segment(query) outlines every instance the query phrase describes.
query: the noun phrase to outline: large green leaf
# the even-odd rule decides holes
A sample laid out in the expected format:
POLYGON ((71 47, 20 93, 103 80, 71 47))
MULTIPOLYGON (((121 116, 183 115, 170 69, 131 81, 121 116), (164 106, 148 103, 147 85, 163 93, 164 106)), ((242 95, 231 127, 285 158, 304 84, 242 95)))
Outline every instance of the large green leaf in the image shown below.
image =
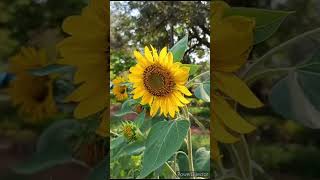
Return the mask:
POLYGON ((165 163, 181 146, 187 134, 189 127, 189 121, 185 120, 177 120, 175 121, 161 121, 154 125, 151 129, 147 138, 145 151, 142 163, 142 169, 140 174, 140 178, 145 177, 165 163))
POLYGON ((181 66, 189 67, 190 68, 189 73, 189 75, 193 75, 198 71, 201 66, 200 65, 192 64, 184 64, 181 66))
POLYGON ((139 129, 142 125, 145 119, 145 118, 146 113, 144 109, 143 112, 140 113, 137 117, 134 122, 139 129))
POLYGON ((30 73, 36 76, 44 76, 54 73, 62 73, 71 71, 75 68, 74 67, 66 65, 54 64, 50 64, 52 65, 48 65, 48 66, 37 69, 34 69, 30 70, 30 73))
POLYGON ((119 137, 112 139, 110 144, 110 148, 111 150, 117 148, 123 143, 125 142, 125 138, 123 136, 119 136, 119 137))
POLYGON ((71 120, 65 120, 56 122, 46 129, 41 135, 39 139, 37 144, 36 151, 32 157, 32 158, 20 164, 14 168, 14 172, 26 174, 31 174, 52 167, 56 165, 76 161, 72 157, 72 150, 70 146, 70 142, 68 142, 68 138, 72 135, 72 131, 81 126, 77 121, 71 120))
POLYGON ((318 50, 318 46, 317 41, 320 42, 320 28, 319 28, 306 32, 287 41, 272 49, 254 62, 245 72, 241 75, 249 85, 260 79, 271 76, 283 75, 287 74, 290 70, 295 68, 296 64, 302 63, 307 60, 318 50))
POLYGON ((103 162, 100 162, 97 166, 92 169, 87 179, 90 180, 106 180, 109 176, 110 175, 109 171, 109 167, 110 161, 108 155, 106 158, 101 161, 103 162))
POLYGON ((283 21, 293 12, 287 11, 282 11, 268 10, 262 9, 248 8, 239 7, 235 7, 228 9, 225 15, 225 16, 238 15, 243 16, 250 17, 254 18, 256 22, 255 37, 255 45, 264 41, 274 34, 280 26, 283 21))
POLYGON ((133 99, 129 99, 125 101, 122 105, 120 111, 115 114, 114 116, 118 116, 117 117, 126 115, 132 113, 137 113, 132 110, 132 106, 138 103, 136 100, 133 99))
POLYGON ((272 108, 277 112, 283 116, 288 119, 296 120, 300 122, 306 126, 312 128, 320 128, 320 82, 320 51, 309 61, 301 65, 297 66, 293 69, 281 80, 273 87, 270 96, 270 100, 272 108))
POLYGON ((195 89, 194 94, 197 98, 204 100, 206 102, 210 102, 210 84, 208 83, 202 83, 195 89))
POLYGON ((182 60, 184 56, 184 54, 186 51, 188 47, 188 36, 185 36, 185 37, 178 41, 170 50, 170 52, 172 52, 174 58, 174 62, 178 62, 182 60))
POLYGON ((208 151, 203 147, 202 147, 198 149, 195 154, 195 164, 194 162, 195 170, 198 171, 204 171, 209 172, 210 170, 210 151, 208 151))

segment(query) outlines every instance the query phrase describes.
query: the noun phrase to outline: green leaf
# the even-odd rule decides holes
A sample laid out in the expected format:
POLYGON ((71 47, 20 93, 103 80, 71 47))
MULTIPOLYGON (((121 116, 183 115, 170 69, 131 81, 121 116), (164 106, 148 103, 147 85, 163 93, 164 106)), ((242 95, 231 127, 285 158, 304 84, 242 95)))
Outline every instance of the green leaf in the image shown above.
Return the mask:
POLYGON ((130 155, 128 156, 134 155, 138 155, 144 151, 145 149, 145 141, 138 141, 131 143, 126 146, 123 151, 125 155, 130 155))
POLYGON ((93 168, 89 175, 87 179, 90 180, 106 180, 108 177, 110 173, 109 172, 109 167, 110 163, 108 155, 106 158, 101 161, 103 162, 100 162, 97 166, 93 168))
POLYGON ((177 160, 179 168, 179 171, 189 171, 189 164, 188 157, 186 153, 182 151, 179 151, 177 155, 177 160))
POLYGON ((292 11, 281 11, 269 10, 252 8, 234 7, 226 11, 225 17, 226 16, 234 16, 234 15, 254 18, 256 23, 255 38, 255 44, 261 43, 262 42, 269 38, 275 33, 282 23, 289 15, 293 13, 292 11))
POLYGON ((265 77, 276 76, 281 75, 285 75, 293 68, 295 68, 296 63, 301 63, 307 60, 318 50, 318 46, 315 42, 320 41, 319 37, 320 33, 320 28, 318 28, 313 30, 306 32, 287 41, 272 49, 254 62, 248 69, 248 70, 241 75, 249 85, 254 83, 256 81, 265 77), (303 53, 297 53, 297 49, 303 50, 303 53), (296 54, 293 56, 290 54, 296 54), (288 65, 283 66, 287 63, 288 65), (308 44, 308 46, 305 45, 308 44))
MULTIPOLYGON (((182 151, 179 151, 177 157, 177 161, 180 173, 181 172, 185 172, 189 171, 189 163, 187 154, 182 151)), ((191 177, 186 177, 182 176, 179 178, 184 179, 188 179, 191 177)))
POLYGON ((197 98, 204 100, 206 102, 210 102, 210 84, 208 83, 202 83, 195 89, 194 94, 197 98))
POLYGON ((119 147, 121 144, 125 142, 125 138, 123 136, 119 136, 119 137, 112 139, 111 143, 110 144, 110 148, 111 150, 119 147))
POLYGON ((200 69, 201 65, 191 64, 182 64, 182 66, 187 67, 189 67, 190 68, 189 75, 193 75, 200 69))
POLYGON ((286 77, 281 80, 273 87, 269 98, 274 111, 280 114, 285 118, 295 120, 310 128, 320 129, 320 119, 319 121, 320 114, 320 84, 318 83, 320 80, 320 64, 317 65, 318 70, 314 72, 305 68, 295 71, 290 72, 286 77))
POLYGON ((174 62, 178 62, 182 60, 184 56, 184 54, 188 48, 188 36, 185 36, 185 37, 178 41, 169 51, 173 53, 174 61, 174 62))
POLYGON ((74 67, 66 65, 54 64, 50 64, 52 65, 49 65, 45 67, 37 69, 33 69, 29 71, 32 75, 39 76, 44 76, 54 73, 63 73, 71 71, 75 68, 74 67))
POLYGON ((140 113, 137 117, 134 122, 139 129, 142 125, 145 119, 145 115, 146 113, 144 109, 143 112, 140 113))
POLYGON ((205 171, 209 172, 210 170, 210 151, 208 151, 203 147, 202 147, 198 149, 195 154, 195 164, 194 164, 196 172, 197 171, 205 171))
POLYGON ((33 155, 32 158, 22 163, 14 168, 14 172, 25 174, 32 174, 59 164, 70 162, 75 162, 72 156, 72 150, 69 144, 68 139, 72 135, 72 131, 81 126, 77 121, 71 120, 64 120, 62 121, 58 121, 53 124, 44 131, 41 135, 39 139, 37 144, 36 151, 33 155))
POLYGON ((119 144, 119 145, 115 147, 114 145, 112 149, 111 150, 111 160, 113 161, 118 159, 124 156, 138 155, 142 153, 144 151, 145 147, 145 141, 141 140, 143 141, 137 141, 127 144, 128 143, 124 141, 120 143, 119 144))
POLYGON ((138 103, 136 100, 132 99, 129 99, 125 101, 122 105, 120 111, 115 114, 116 115, 113 115, 118 117, 126 115, 132 113, 137 113, 133 111, 132 110, 132 106, 138 103))
POLYGON ((155 124, 151 129, 147 138, 146 143, 146 147, 142 163, 142 169, 139 177, 141 178, 145 177, 165 163, 181 146, 187 134, 189 126, 189 121, 185 120, 178 120, 174 121, 161 121, 155 124))

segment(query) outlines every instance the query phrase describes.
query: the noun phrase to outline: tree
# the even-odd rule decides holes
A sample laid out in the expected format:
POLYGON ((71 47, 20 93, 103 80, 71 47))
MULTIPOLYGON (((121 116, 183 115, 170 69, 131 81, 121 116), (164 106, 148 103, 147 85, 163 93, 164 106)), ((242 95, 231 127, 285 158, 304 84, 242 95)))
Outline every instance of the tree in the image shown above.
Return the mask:
POLYGON ((189 55, 193 54, 200 58, 209 53, 210 43, 210 25, 209 20, 210 6, 209 2, 201 1, 195 1, 191 2, 185 1, 161 1, 155 2, 143 1, 132 1, 128 2, 111 2, 111 48, 129 48, 133 49, 151 44, 159 49, 165 46, 170 47, 187 34, 189 35, 189 48, 186 53, 182 62, 185 63, 191 63, 195 60, 189 55))

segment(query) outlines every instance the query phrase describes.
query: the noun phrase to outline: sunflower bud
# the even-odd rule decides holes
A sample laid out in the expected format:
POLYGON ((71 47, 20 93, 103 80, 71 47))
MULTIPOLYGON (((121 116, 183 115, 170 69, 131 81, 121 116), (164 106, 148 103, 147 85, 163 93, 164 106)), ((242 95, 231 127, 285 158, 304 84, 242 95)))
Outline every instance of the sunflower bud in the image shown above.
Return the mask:
POLYGON ((121 130, 124 137, 130 142, 136 141, 142 139, 142 135, 141 131, 137 128, 135 124, 131 122, 126 122, 122 124, 121 130))

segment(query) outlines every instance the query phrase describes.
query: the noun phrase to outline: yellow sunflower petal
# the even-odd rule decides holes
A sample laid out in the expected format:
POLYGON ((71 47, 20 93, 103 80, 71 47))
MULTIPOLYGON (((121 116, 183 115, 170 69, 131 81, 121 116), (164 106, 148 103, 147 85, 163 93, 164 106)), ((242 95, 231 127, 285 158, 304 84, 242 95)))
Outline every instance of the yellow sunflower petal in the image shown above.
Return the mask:
POLYGON ((148 47, 146 45, 144 50, 146 51, 144 51, 145 55, 145 56, 150 63, 153 63, 153 57, 148 47))
POLYGON ((109 125, 107 117, 108 117, 108 113, 106 109, 102 114, 101 117, 100 125, 99 126, 97 130, 96 129, 96 133, 103 137, 108 137, 109 135, 109 125))
POLYGON ((221 142, 228 143, 234 143, 238 141, 239 139, 228 132, 219 121, 218 117, 213 113, 211 122, 212 132, 213 138, 214 138, 221 142))
POLYGON ((140 52, 136 51, 134 51, 134 55, 139 65, 142 65, 140 66, 144 67, 148 66, 147 58, 146 60, 145 58, 140 52))
POLYGON ((256 98, 256 97, 242 80, 237 77, 236 75, 228 73, 219 72, 215 72, 215 74, 217 86, 220 90, 241 104, 246 107, 253 108, 257 108, 263 106, 263 105, 260 100, 256 98))
POLYGON ((185 86, 177 85, 176 86, 176 87, 179 91, 188 96, 192 96, 192 94, 185 86))
POLYGON ((227 127, 234 131, 242 134, 247 133, 249 133, 256 129, 255 128, 255 127, 246 121, 235 111, 230 106, 222 97, 216 96, 214 99, 213 104, 214 110, 216 114, 227 127))
POLYGON ((159 60, 161 62, 163 62, 167 54, 167 47, 165 47, 160 51, 159 60))
POLYGON ((74 112, 74 116, 77 118, 81 119, 93 114, 94 114, 102 110, 106 107, 107 102, 106 97, 107 96, 103 94, 99 94, 95 96, 94 96, 80 102, 78 106, 76 108, 74 112))
POLYGON ((143 96, 140 104, 143 105, 147 104, 151 105, 152 104, 153 96, 148 93, 145 93, 143 96))
POLYGON ((136 99, 137 99, 143 96, 146 92, 143 90, 139 90, 135 89, 135 92, 133 98, 136 99))
POLYGON ((158 62, 159 60, 159 56, 156 49, 151 45, 150 45, 152 49, 153 56, 154 62, 158 62))
POLYGON ((160 104, 159 102, 161 102, 155 97, 151 107, 150 114, 150 116, 154 117, 154 116, 158 111, 160 104))
POLYGON ((182 103, 187 104, 190 102, 179 92, 175 91, 174 94, 182 103))

